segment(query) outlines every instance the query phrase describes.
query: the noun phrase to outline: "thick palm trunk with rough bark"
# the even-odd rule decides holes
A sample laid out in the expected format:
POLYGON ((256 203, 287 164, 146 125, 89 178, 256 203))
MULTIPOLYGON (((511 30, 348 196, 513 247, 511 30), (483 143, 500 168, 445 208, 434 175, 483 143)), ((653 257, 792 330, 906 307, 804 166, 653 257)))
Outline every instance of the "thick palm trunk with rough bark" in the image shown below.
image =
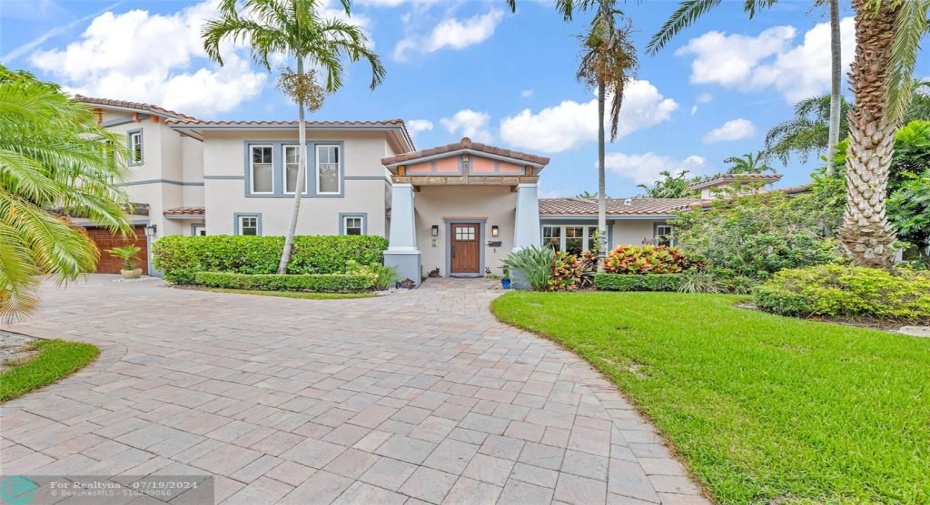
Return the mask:
POLYGON ((841 83, 842 77, 841 52, 842 54, 839 11, 839 0, 830 0, 831 53, 831 93, 827 160, 827 175, 831 176, 835 173, 834 160, 836 153, 836 145, 839 141, 841 106, 841 83))
POLYGON ((849 115, 850 142, 846 158, 847 204, 839 236, 848 257, 858 265, 890 269, 894 267, 895 253, 892 246, 896 235, 886 220, 885 208, 886 189, 893 152, 895 125, 888 123, 885 118, 888 86, 887 76, 895 34, 895 27, 900 7, 891 1, 882 1, 878 11, 865 0, 854 0, 857 47, 850 74, 850 85, 855 97, 856 107, 849 115))
MULTIPOLYGON (((293 248, 293 244, 299 213, 302 194, 306 185, 306 164, 307 157, 306 146, 306 130, 304 105, 301 101, 299 104, 299 128, 298 169, 292 214, 277 272, 279 274, 286 274, 293 248)), ((297 56, 297 75, 303 75, 303 57, 297 56)), ((282 183, 287 184, 285 173, 285 179, 282 183)))
POLYGON ((599 273, 604 271, 603 261, 606 256, 607 240, 608 235, 606 224, 606 182, 605 159, 605 134, 604 129, 605 107, 605 95, 606 89, 605 85, 602 81, 598 86, 598 201, 598 229, 599 233, 598 242, 598 256, 597 269, 599 273))

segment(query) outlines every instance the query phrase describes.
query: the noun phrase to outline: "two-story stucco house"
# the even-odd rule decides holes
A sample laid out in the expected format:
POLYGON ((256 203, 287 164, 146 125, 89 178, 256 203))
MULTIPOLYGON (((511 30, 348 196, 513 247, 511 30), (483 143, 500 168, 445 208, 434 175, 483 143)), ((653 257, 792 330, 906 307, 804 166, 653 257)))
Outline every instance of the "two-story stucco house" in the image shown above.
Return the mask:
MULTIPOLYGON (((546 245, 560 250, 577 252, 591 247, 597 216, 596 200, 572 198, 538 198, 537 185, 549 158, 471 142, 467 137, 456 143, 417 151, 402 120, 307 122, 307 164, 299 167, 297 121, 203 121, 153 105, 78 96, 96 109, 99 124, 125 136, 131 156, 129 180, 121 184, 137 207, 132 219, 138 233, 134 241, 148 252, 151 241, 166 235, 240 234, 245 235, 283 235, 289 223, 295 190, 303 191, 297 234, 371 234, 390 238, 384 262, 397 268, 402 276, 419 282, 421 275, 438 268, 442 276, 478 276, 496 272, 509 251, 530 245, 546 245), (306 170, 306 186, 297 189, 297 173, 306 170)), ((702 200, 633 198, 608 201, 608 245, 662 242, 670 231, 666 221, 677 210, 702 200)), ((84 222, 91 236, 105 249, 125 240, 84 222)), ((119 266, 104 253, 98 271, 114 271, 119 266)))

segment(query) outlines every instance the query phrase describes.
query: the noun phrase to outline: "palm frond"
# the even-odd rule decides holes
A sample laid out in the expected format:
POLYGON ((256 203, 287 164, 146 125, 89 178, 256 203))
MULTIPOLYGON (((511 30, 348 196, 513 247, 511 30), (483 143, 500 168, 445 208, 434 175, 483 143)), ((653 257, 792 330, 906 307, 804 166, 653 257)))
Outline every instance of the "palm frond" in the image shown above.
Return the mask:
POLYGON ((921 38, 928 31, 928 21, 927 17, 930 12, 930 0, 908 0, 899 2, 900 10, 898 14, 891 60, 888 71, 887 104, 885 115, 886 121, 892 124, 899 124, 905 115, 914 89, 913 82, 913 76, 920 47, 921 38))
POLYGON ((667 43, 679 33, 690 26, 710 10, 719 5, 721 0, 687 0, 682 2, 669 19, 665 21, 660 29, 650 40, 646 47, 647 54, 654 55, 664 48, 667 43))

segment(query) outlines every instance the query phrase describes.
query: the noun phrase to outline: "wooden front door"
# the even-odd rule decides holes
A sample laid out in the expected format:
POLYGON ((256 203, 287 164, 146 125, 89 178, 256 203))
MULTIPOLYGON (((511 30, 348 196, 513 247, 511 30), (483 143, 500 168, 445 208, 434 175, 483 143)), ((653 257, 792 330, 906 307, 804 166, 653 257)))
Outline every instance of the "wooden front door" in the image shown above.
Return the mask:
POLYGON ((450 274, 480 274, 480 225, 477 223, 455 223, 451 225, 451 235, 450 239, 451 243, 451 257, 450 274))

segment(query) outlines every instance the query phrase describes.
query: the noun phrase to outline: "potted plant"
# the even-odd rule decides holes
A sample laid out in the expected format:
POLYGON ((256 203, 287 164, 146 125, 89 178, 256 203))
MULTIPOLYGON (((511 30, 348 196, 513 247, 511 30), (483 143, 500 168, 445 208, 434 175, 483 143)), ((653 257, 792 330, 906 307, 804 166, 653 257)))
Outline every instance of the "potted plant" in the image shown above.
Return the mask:
POLYGON ((511 285, 510 272, 509 267, 505 266, 502 267, 503 275, 501 281, 502 288, 506 290, 510 289, 511 285))
POLYGON ((138 267, 136 256, 141 249, 141 247, 134 245, 116 247, 106 251, 122 261, 122 266, 121 273, 125 279, 136 279, 142 276, 142 269, 138 267))

